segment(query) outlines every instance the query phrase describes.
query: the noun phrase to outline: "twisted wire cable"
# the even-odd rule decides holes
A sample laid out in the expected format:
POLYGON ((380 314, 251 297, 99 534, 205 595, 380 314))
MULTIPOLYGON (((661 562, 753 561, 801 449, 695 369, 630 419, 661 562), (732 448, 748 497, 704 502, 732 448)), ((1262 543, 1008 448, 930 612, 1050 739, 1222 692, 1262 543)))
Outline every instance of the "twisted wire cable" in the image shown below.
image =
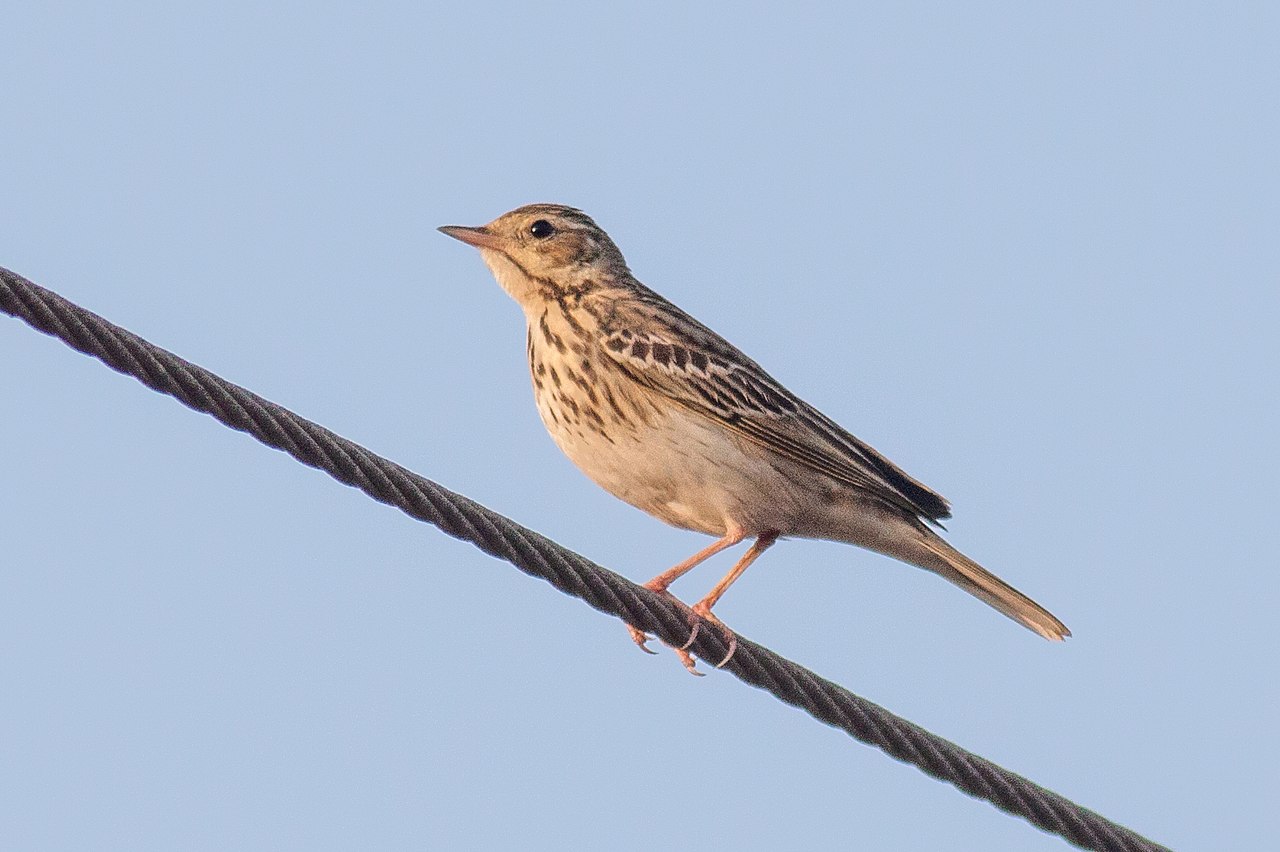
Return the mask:
MULTIPOLYGON (((679 647, 687 640, 689 629, 686 613, 664 596, 654 593, 517 523, 159 347, 0 266, 0 310, 180 402, 334 477, 338 480, 511 564, 596 608, 679 647)), ((723 670, 861 741, 1084 849, 1131 852, 1166 849, 1137 833, 950 742, 740 636, 737 651, 723 670)), ((727 653, 727 643, 718 630, 700 630, 690 651, 713 664, 727 653)))

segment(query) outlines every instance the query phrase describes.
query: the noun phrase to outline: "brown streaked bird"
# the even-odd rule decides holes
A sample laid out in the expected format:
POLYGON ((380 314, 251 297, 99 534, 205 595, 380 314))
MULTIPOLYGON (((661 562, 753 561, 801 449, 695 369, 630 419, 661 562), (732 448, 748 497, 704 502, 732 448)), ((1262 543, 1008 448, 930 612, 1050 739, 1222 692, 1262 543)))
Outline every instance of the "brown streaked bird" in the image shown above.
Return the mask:
MULTIPOLYGON (((950 515, 948 502, 791 392, 730 343, 635 279, 612 239, 582 211, 562 205, 536 204, 518 208, 481 227, 443 226, 440 231, 477 248, 498 282, 523 309, 527 322, 527 352, 537 406, 546 428, 564 453, 595 482, 615 496, 672 525, 716 536, 718 540, 644 585, 665 594, 671 583, 710 557, 751 537, 754 542, 718 584, 691 609, 691 637, 677 652, 688 670, 698 673, 688 651, 703 618, 720 627, 729 639, 728 663, 737 645, 733 635, 712 613, 712 608, 747 567, 782 536, 846 541, 936 573, 1048 640, 1063 640, 1071 632, 1042 607, 949 545, 932 529, 950 515)), ((648 636, 631 626, 632 639, 644 650, 648 636)))

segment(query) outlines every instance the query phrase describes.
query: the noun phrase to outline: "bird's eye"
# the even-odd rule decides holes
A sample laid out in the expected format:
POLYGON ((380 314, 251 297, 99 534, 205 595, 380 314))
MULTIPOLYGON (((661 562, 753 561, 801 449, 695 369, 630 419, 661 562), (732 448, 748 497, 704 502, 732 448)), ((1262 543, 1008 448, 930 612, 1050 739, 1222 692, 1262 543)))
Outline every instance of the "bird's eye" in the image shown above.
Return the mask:
POLYGON ((545 239, 555 234, 557 229, 549 222, 543 219, 539 219, 532 223, 529 228, 529 232, 535 239, 545 239))

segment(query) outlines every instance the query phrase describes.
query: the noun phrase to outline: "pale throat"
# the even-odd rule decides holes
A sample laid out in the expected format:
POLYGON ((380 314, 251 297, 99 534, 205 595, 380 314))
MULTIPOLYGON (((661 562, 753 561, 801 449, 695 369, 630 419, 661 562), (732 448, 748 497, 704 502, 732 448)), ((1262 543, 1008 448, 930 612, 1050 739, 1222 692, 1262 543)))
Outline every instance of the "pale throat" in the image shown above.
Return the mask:
POLYGON ((537 298, 537 284, 503 253, 495 250, 482 249, 480 253, 483 260, 501 287, 528 312, 533 308, 537 298))
MULTIPOLYGON (((541 313, 547 304, 546 282, 529 276, 525 271, 502 252, 489 249, 481 249, 481 257, 501 287, 521 306, 529 318, 541 313)), ((590 265, 564 267, 556 272, 555 285, 559 287, 571 288, 592 280, 598 280, 601 271, 590 265)))

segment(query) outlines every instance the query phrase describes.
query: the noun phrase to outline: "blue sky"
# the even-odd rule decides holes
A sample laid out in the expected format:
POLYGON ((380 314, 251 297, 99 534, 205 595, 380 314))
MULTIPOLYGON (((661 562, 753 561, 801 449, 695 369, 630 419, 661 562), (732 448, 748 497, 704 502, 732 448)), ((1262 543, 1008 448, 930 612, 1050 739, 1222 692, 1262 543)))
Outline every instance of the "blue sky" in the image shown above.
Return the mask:
MULTIPOLYGON (((1256 848, 1276 836, 1275 524, 1269 500, 1277 477, 1279 286, 1275 8, 1267 4, 791 4, 776 13, 712 4, 487 4, 57 6, 3 12, 0 262, 134 331, 641 581, 706 544, 608 497, 561 457, 537 420, 524 366, 522 317, 470 250, 433 231, 440 223, 478 224, 522 203, 553 200, 585 208, 617 239, 638 277, 720 331, 793 389, 953 501, 950 540, 1058 614, 1076 634, 1063 646, 1043 642, 935 577, 842 544, 787 541, 755 565, 717 608, 738 631, 932 730, 1175 848, 1256 848)), ((1059 849, 1063 843, 832 731, 724 674, 690 679, 673 657, 638 654, 619 623, 12 322, 0 323, 0 553, 0 846, 31 849, 414 848, 781 848, 830 843, 880 849, 1059 849)), ((693 600, 729 567, 723 556, 674 587, 693 600)))

